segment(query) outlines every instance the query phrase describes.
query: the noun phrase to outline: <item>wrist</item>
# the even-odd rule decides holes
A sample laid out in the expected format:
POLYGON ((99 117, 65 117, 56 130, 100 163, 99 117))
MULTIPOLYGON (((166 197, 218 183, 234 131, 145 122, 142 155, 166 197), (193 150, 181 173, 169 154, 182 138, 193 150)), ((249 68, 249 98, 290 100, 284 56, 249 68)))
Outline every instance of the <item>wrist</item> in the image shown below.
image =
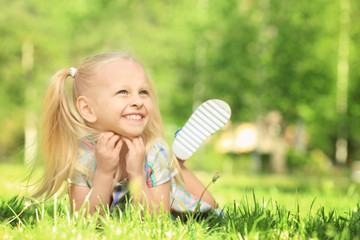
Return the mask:
POLYGON ((147 186, 145 178, 143 175, 131 175, 133 176, 129 176, 129 185, 130 191, 133 197, 138 201, 143 198, 144 188, 147 186))
POLYGON ((145 178, 143 174, 141 173, 128 173, 128 177, 130 181, 133 180, 137 179, 140 180, 145 180, 145 178))
POLYGON ((104 182, 112 182, 114 178, 114 173, 102 171, 100 170, 96 170, 94 175, 94 179, 100 180, 104 182))

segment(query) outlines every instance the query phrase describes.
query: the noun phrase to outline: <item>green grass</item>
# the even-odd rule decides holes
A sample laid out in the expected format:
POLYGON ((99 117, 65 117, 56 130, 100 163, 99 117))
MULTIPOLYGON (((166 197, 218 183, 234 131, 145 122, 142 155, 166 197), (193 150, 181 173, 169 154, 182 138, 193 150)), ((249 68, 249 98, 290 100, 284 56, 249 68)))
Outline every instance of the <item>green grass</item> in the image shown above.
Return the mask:
MULTIPOLYGON (((3 184, 0 188, 0 239, 128 239, 274 239, 358 239, 360 235, 360 212, 359 189, 357 185, 352 183, 343 173, 336 173, 326 176, 295 176, 257 175, 221 176, 219 180, 209 188, 223 206, 226 215, 223 219, 213 216, 206 219, 190 219, 186 222, 171 219, 165 214, 160 214, 153 218, 147 214, 141 217, 140 210, 132 206, 115 216, 106 213, 103 217, 95 216, 86 218, 70 213, 67 197, 56 198, 44 203, 28 206, 29 201, 23 200, 15 196, 23 194, 25 188, 20 186, 20 180, 24 175, 26 171, 22 165, 14 165, 0 164, 0 179, 3 184)), ((204 173, 197 173, 206 184, 211 181, 213 175, 204 173)))

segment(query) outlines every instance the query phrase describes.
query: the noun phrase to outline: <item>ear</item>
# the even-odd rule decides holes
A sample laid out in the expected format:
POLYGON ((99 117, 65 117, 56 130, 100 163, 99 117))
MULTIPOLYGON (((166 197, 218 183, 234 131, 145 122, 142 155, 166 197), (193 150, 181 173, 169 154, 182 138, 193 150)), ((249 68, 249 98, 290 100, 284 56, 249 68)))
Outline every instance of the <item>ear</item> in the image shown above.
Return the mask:
POLYGON ((79 96, 77 100, 77 108, 80 114, 87 122, 92 123, 96 122, 97 118, 95 113, 93 109, 90 104, 90 100, 84 96, 79 96))

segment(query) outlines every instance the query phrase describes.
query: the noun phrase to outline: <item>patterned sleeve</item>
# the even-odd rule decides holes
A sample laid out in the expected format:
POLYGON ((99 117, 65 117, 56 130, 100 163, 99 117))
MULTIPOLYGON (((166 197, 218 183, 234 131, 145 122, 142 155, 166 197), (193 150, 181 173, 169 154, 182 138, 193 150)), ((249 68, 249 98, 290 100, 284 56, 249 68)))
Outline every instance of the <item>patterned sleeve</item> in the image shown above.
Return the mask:
POLYGON ((96 164, 94 150, 94 148, 90 142, 85 139, 83 139, 79 141, 79 148, 77 156, 77 162, 75 168, 74 174, 72 175, 71 182, 73 184, 81 186, 91 187, 92 183, 92 179, 95 172, 96 164))
POLYGON ((153 187, 158 186, 169 181, 172 177, 170 167, 170 160, 168 156, 169 151, 166 143, 162 140, 157 140, 154 144, 149 150, 146 156, 146 167, 147 183, 149 187, 153 187))

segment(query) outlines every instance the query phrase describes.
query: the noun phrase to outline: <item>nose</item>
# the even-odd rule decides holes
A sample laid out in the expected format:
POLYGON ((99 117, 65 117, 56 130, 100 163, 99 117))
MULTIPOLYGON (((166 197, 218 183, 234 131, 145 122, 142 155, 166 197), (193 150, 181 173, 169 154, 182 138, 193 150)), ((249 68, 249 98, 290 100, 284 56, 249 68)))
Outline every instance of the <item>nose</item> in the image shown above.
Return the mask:
POLYGON ((143 102, 142 98, 138 95, 135 95, 132 99, 131 106, 134 107, 141 107, 143 106, 143 102))

